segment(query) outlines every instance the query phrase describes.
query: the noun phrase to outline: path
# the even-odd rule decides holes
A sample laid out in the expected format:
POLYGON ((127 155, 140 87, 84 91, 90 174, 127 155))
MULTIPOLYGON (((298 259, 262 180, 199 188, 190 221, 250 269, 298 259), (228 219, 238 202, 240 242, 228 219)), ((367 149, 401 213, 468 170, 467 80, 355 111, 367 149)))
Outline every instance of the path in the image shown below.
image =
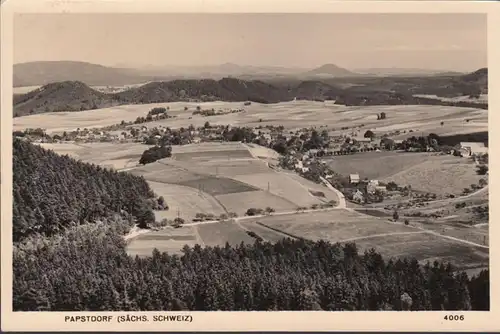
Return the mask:
POLYGON ((139 227, 135 226, 129 231, 129 233, 128 234, 124 236, 124 240, 127 241, 136 237, 143 234, 151 232, 153 230, 147 229, 140 229, 139 227))
POLYGON ((339 199, 339 203, 337 207, 338 208, 346 209, 351 210, 347 208, 344 194, 337 189, 332 186, 326 179, 320 176, 321 181, 325 184, 328 188, 336 193, 339 199))
POLYGON ((358 237, 346 239, 338 241, 336 241, 340 243, 345 242, 349 242, 358 240, 367 239, 371 238, 388 236, 397 235, 417 234, 427 233, 427 231, 416 231, 412 232, 396 232, 380 234, 376 234, 365 236, 358 237))

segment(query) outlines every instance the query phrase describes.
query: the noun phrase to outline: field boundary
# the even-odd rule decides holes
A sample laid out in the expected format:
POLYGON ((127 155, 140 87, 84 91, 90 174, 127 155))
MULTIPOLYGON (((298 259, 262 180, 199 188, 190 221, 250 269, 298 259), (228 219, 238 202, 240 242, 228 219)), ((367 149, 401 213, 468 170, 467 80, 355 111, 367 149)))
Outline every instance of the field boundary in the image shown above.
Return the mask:
POLYGON ((299 237, 295 235, 289 233, 276 228, 274 228, 264 224, 265 223, 259 222, 257 220, 256 224, 269 229, 293 239, 300 240, 308 241, 310 240, 302 237, 299 237))

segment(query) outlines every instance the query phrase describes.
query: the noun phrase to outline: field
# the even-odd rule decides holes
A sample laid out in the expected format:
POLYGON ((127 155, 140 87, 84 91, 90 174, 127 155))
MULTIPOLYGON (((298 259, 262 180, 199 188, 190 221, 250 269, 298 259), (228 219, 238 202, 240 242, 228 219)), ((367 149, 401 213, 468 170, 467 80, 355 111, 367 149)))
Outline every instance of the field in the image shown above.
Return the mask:
POLYGON ((338 197, 336 193, 325 186, 313 182, 304 178, 297 174, 294 173, 282 172, 287 176, 301 185, 307 189, 307 191, 321 201, 328 202, 332 200, 338 202, 338 197), (321 192, 324 196, 318 196, 321 192))
POLYGON ((92 163, 108 168, 120 169, 133 167, 137 165, 142 154, 149 146, 138 143, 84 143, 80 144, 66 143, 51 144, 43 143, 39 146, 52 150, 57 153, 62 155, 67 154, 73 158, 81 160, 85 162, 92 163))
POLYGON ((314 204, 319 204, 323 202, 310 193, 308 188, 293 179, 284 173, 279 173, 271 170, 266 173, 258 173, 250 175, 245 175, 235 176, 234 179, 251 185, 257 188, 268 191, 272 194, 284 198, 298 206, 302 206, 309 207, 314 204))
POLYGON ((237 102, 210 102, 200 103, 182 102, 136 105, 127 105, 80 112, 60 112, 18 117, 13 120, 14 131, 29 128, 45 128, 48 133, 68 131, 78 128, 101 127, 119 123, 123 120, 132 122, 139 116, 145 117, 148 111, 154 107, 170 107, 169 114, 176 118, 146 123, 143 125, 150 127, 161 125, 173 128, 187 127, 191 124, 202 127, 207 120, 214 125, 252 126, 281 125, 290 130, 299 129, 305 126, 327 127, 332 134, 341 134, 352 135, 353 129, 360 135, 370 129, 379 135, 396 130, 407 131, 407 135, 414 135, 408 131, 428 133, 433 132, 439 135, 468 132, 487 131, 488 111, 472 108, 421 105, 348 107, 334 104, 333 101, 320 102, 301 101, 272 104, 252 103, 249 107, 237 102), (206 109, 244 108, 245 112, 209 117, 191 114, 197 106, 206 109), (378 121, 376 115, 384 111, 388 118, 378 121), (184 112, 184 107, 190 108, 184 112), (444 120, 444 126, 439 124, 444 120), (347 130, 340 129, 348 126, 347 130))
POLYGON ((442 156, 443 158, 438 161, 426 160, 418 164, 391 176, 383 178, 383 181, 393 181, 401 185, 410 184, 413 189, 442 195, 447 194, 452 194, 459 195, 464 188, 469 188, 471 184, 478 184, 479 179, 485 176, 477 175, 475 171, 475 164, 467 159, 463 158, 457 158, 450 156, 442 156))
POLYGON ((255 241, 255 239, 251 237, 240 227, 236 223, 232 222, 217 222, 219 223, 208 224, 204 224, 195 226, 201 238, 206 246, 224 246, 227 241, 231 245, 238 245, 242 242, 249 244, 253 244, 255 241))
POLYGON ((274 195, 262 190, 258 191, 252 191, 226 194, 215 196, 217 200, 221 203, 228 212, 234 212, 241 216, 250 208, 258 208, 265 209, 266 207, 270 207, 276 210, 276 212, 287 211, 285 212, 297 210, 297 205, 281 197, 274 195))
POLYGON ((450 194, 460 194, 464 188, 469 187, 472 183, 477 184, 481 176, 476 174, 474 163, 467 159, 446 155, 439 155, 435 153, 410 153, 388 152, 370 152, 336 157, 328 161, 328 165, 337 172, 346 175, 358 173, 361 179, 367 178, 387 182, 393 181, 402 186, 411 185, 414 190, 434 193, 439 195, 450 194))
MULTIPOLYGON (((469 268, 484 267, 488 265, 488 250, 483 248, 434 234, 441 231, 442 227, 437 228, 437 223, 429 232, 400 224, 391 223, 384 219, 362 215, 344 210, 336 210, 328 212, 310 213, 306 215, 282 216, 275 216, 259 218, 260 223, 271 228, 279 230, 294 236, 311 240, 326 240, 332 242, 355 242, 361 252, 370 248, 374 248, 382 254, 388 257, 415 257, 422 262, 440 259, 451 262, 461 269, 469 268)), ((466 240, 466 234, 473 234, 471 229, 461 231, 457 229, 446 229, 444 235, 466 240)), ((246 226, 251 226, 249 222, 245 222, 246 226)))
POLYGON ((376 249, 383 255, 396 258, 403 257, 414 257, 422 263, 429 261, 431 263, 436 260, 446 262, 450 262, 460 269, 465 269, 483 267, 488 267, 488 250, 458 242, 427 233, 413 233, 415 234, 397 235, 370 238, 356 241, 358 248, 362 251, 372 248, 376 249))
POLYGON ((156 248, 161 252, 166 252, 176 254, 181 254, 180 250, 186 245, 193 247, 197 244, 202 244, 202 243, 198 236, 195 228, 185 226, 181 228, 167 228, 160 231, 156 231, 140 235, 130 241, 127 247, 127 253, 133 256, 138 255, 142 257, 150 256, 154 248, 156 248))
POLYGON ((213 214, 217 216, 226 212, 217 200, 209 194, 199 191, 189 187, 171 184, 160 183, 149 181, 148 183, 154 192, 159 196, 163 196, 166 202, 169 206, 169 210, 165 211, 156 211, 155 216, 158 221, 162 220, 163 218, 172 219, 176 218, 178 214, 185 219, 192 220, 199 213, 213 214))
POLYGON ((173 159, 183 161, 191 161, 221 159, 225 159, 229 161, 232 159, 245 158, 253 158, 248 150, 224 150, 222 151, 205 151, 201 152, 179 153, 173 153, 173 159))
POLYGON ((258 224, 255 222, 247 221, 243 221, 239 223, 243 228, 253 232, 255 233, 266 241, 269 242, 276 242, 281 240, 284 238, 290 238, 290 237, 282 233, 273 230, 258 224))
POLYGON ((296 236, 311 240, 326 240, 332 242, 337 242, 346 241, 373 235, 399 233, 414 233, 415 229, 399 224, 392 224, 387 221, 374 217, 362 215, 345 210, 332 210, 334 211, 318 212, 303 214, 299 214, 295 216, 276 216, 260 218, 259 221, 265 225, 296 236))

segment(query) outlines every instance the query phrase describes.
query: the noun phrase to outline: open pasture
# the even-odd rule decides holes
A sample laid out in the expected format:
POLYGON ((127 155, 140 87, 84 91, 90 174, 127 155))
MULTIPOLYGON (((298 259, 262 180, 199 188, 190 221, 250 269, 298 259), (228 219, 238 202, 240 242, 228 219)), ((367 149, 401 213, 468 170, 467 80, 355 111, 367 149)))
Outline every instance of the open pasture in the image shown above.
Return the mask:
POLYGON ((391 223, 386 220, 374 217, 359 214, 345 210, 330 210, 332 211, 315 212, 303 214, 276 216, 271 216, 258 219, 262 224, 296 236, 315 241, 320 240, 324 240, 332 242, 338 242, 347 241, 374 235, 414 233, 418 231, 413 228, 398 224, 391 223))
POLYGON ((183 182, 187 182, 193 180, 199 179, 204 177, 203 175, 199 174, 174 166, 157 161, 157 162, 138 167, 127 172, 135 175, 142 176, 149 181, 164 183, 179 184, 183 182))
POLYGON ((259 189, 248 184, 231 179, 222 177, 207 176, 199 178, 175 183, 203 191, 213 196, 228 194, 238 193, 242 192, 255 191, 259 189))
POLYGON ((451 263, 459 269, 467 269, 488 266, 489 258, 488 250, 427 233, 413 233, 415 234, 376 236, 371 238, 361 239, 356 241, 359 250, 362 251, 373 248, 379 252, 384 256, 394 258, 415 258, 423 264, 428 261, 431 263, 436 260, 451 263))
POLYGON ((308 189, 307 190, 310 194, 317 193, 321 193, 325 196, 321 196, 313 195, 318 199, 324 202, 328 202, 332 200, 338 202, 339 199, 336 193, 325 186, 316 183, 304 178, 297 174, 291 172, 283 171, 283 173, 304 187, 304 190, 308 189))
POLYGON ((234 179, 245 183, 257 188, 268 191, 272 194, 283 198, 293 203, 297 206, 304 206, 308 207, 314 204, 320 204, 323 202, 310 193, 307 188, 284 173, 280 173, 270 170, 266 173, 258 173, 250 175, 245 175, 233 176, 234 179))
POLYGON ((276 212, 282 212, 293 211, 297 209, 297 205, 281 197, 274 195, 262 190, 255 191, 250 191, 226 194, 215 196, 215 197, 224 207, 229 212, 234 212, 243 217, 248 208, 257 208, 264 209, 268 207, 274 208, 276 212))
POLYGON ((253 159, 245 160, 230 160, 204 161, 200 161, 195 164, 183 164, 188 170, 195 172, 204 173, 212 175, 222 175, 229 178, 240 175, 249 175, 259 173, 265 173, 270 171, 270 169, 264 161, 253 159))
POLYGON ((190 144, 175 146, 173 146, 172 151, 173 154, 191 153, 204 152, 223 151, 242 150, 247 150, 246 146, 239 142, 201 142, 203 143, 190 144))
POLYGON ((252 156, 248 150, 244 149, 238 150, 226 150, 210 151, 178 153, 173 153, 173 159, 181 161, 192 161, 215 160, 226 160, 237 159, 252 158, 252 156))
POLYGON ((459 158, 447 155, 439 156, 440 159, 427 159, 398 173, 381 178, 384 182, 394 181, 399 185, 411 185, 414 190, 423 191, 442 195, 449 194, 460 195, 464 188, 469 188, 471 184, 478 184, 478 180, 485 177, 476 174, 475 164, 466 158, 459 158))
POLYGON ((437 161, 442 160, 442 157, 431 153, 412 153, 389 151, 383 151, 381 152, 373 152, 359 153, 350 155, 336 156, 331 159, 327 160, 328 165, 336 172, 346 176, 357 173, 363 180, 366 176, 369 179, 382 179, 398 173, 427 160, 437 161))
POLYGON ((255 233, 264 239, 264 241, 271 242, 277 242, 285 238, 289 238, 290 237, 286 235, 273 230, 258 224, 255 222, 243 221, 239 223, 247 230, 255 233))
POLYGON ((220 222, 209 224, 204 224, 193 226, 197 231, 203 242, 207 246, 224 246, 227 242, 231 245, 238 245, 242 242, 249 244, 253 244, 255 241, 255 239, 251 237, 240 227, 234 222, 229 221, 220 222))
POLYGON ((173 228, 171 227, 160 230, 147 233, 140 235, 130 241, 130 242, 127 246, 127 253, 132 256, 137 256, 144 257, 151 256, 154 248, 158 249, 161 252, 166 252, 172 254, 181 254, 181 249, 186 245, 193 247, 197 244, 201 244, 194 227, 184 226, 180 228, 173 228))
POLYGON ((149 181, 148 182, 151 188, 158 196, 163 196, 169 207, 169 210, 163 211, 156 211, 155 216, 157 221, 164 219, 175 219, 178 214, 184 219, 191 220, 195 217, 197 213, 213 214, 217 216, 226 212, 224 209, 215 198, 208 194, 189 187, 172 184, 161 183, 149 181))
POLYGON ((44 148, 53 150, 55 152, 62 155, 67 154, 74 158, 89 163, 93 163, 108 168, 120 169, 132 167, 137 165, 142 154, 146 149, 150 147, 139 143, 103 143, 98 142, 94 143, 55 143, 49 144, 45 143, 39 144, 44 148))

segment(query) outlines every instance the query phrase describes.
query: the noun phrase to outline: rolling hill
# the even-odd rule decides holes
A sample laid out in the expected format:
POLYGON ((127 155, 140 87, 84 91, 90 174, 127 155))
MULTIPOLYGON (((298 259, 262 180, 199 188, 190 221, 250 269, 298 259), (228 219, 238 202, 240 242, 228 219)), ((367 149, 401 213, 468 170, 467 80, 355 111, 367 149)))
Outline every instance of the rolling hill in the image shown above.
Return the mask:
POLYGON ((337 104, 358 105, 394 105, 415 104, 450 105, 479 107, 487 109, 487 104, 441 101, 437 99, 425 99, 413 97, 418 94, 426 94, 449 97, 483 94, 487 93, 487 69, 481 69, 475 72, 460 76, 388 77, 381 78, 349 77, 308 80, 287 79, 270 82, 258 80, 243 80, 234 78, 191 80, 177 80, 152 82, 117 93, 106 93, 97 91, 80 81, 67 81, 48 84, 28 93, 13 96, 14 117, 54 111, 77 111, 108 107, 115 105, 157 103, 183 101, 223 101, 232 102, 249 101, 261 103, 275 103, 293 100, 295 98, 306 100, 336 100, 337 104), (349 81, 357 84, 344 86, 349 81))
POLYGON ((47 112, 60 111, 77 111, 101 108, 119 104, 115 96, 99 92, 79 81, 65 81, 63 82, 51 83, 29 92, 25 94, 15 95, 13 99, 14 111, 14 117, 47 112))

